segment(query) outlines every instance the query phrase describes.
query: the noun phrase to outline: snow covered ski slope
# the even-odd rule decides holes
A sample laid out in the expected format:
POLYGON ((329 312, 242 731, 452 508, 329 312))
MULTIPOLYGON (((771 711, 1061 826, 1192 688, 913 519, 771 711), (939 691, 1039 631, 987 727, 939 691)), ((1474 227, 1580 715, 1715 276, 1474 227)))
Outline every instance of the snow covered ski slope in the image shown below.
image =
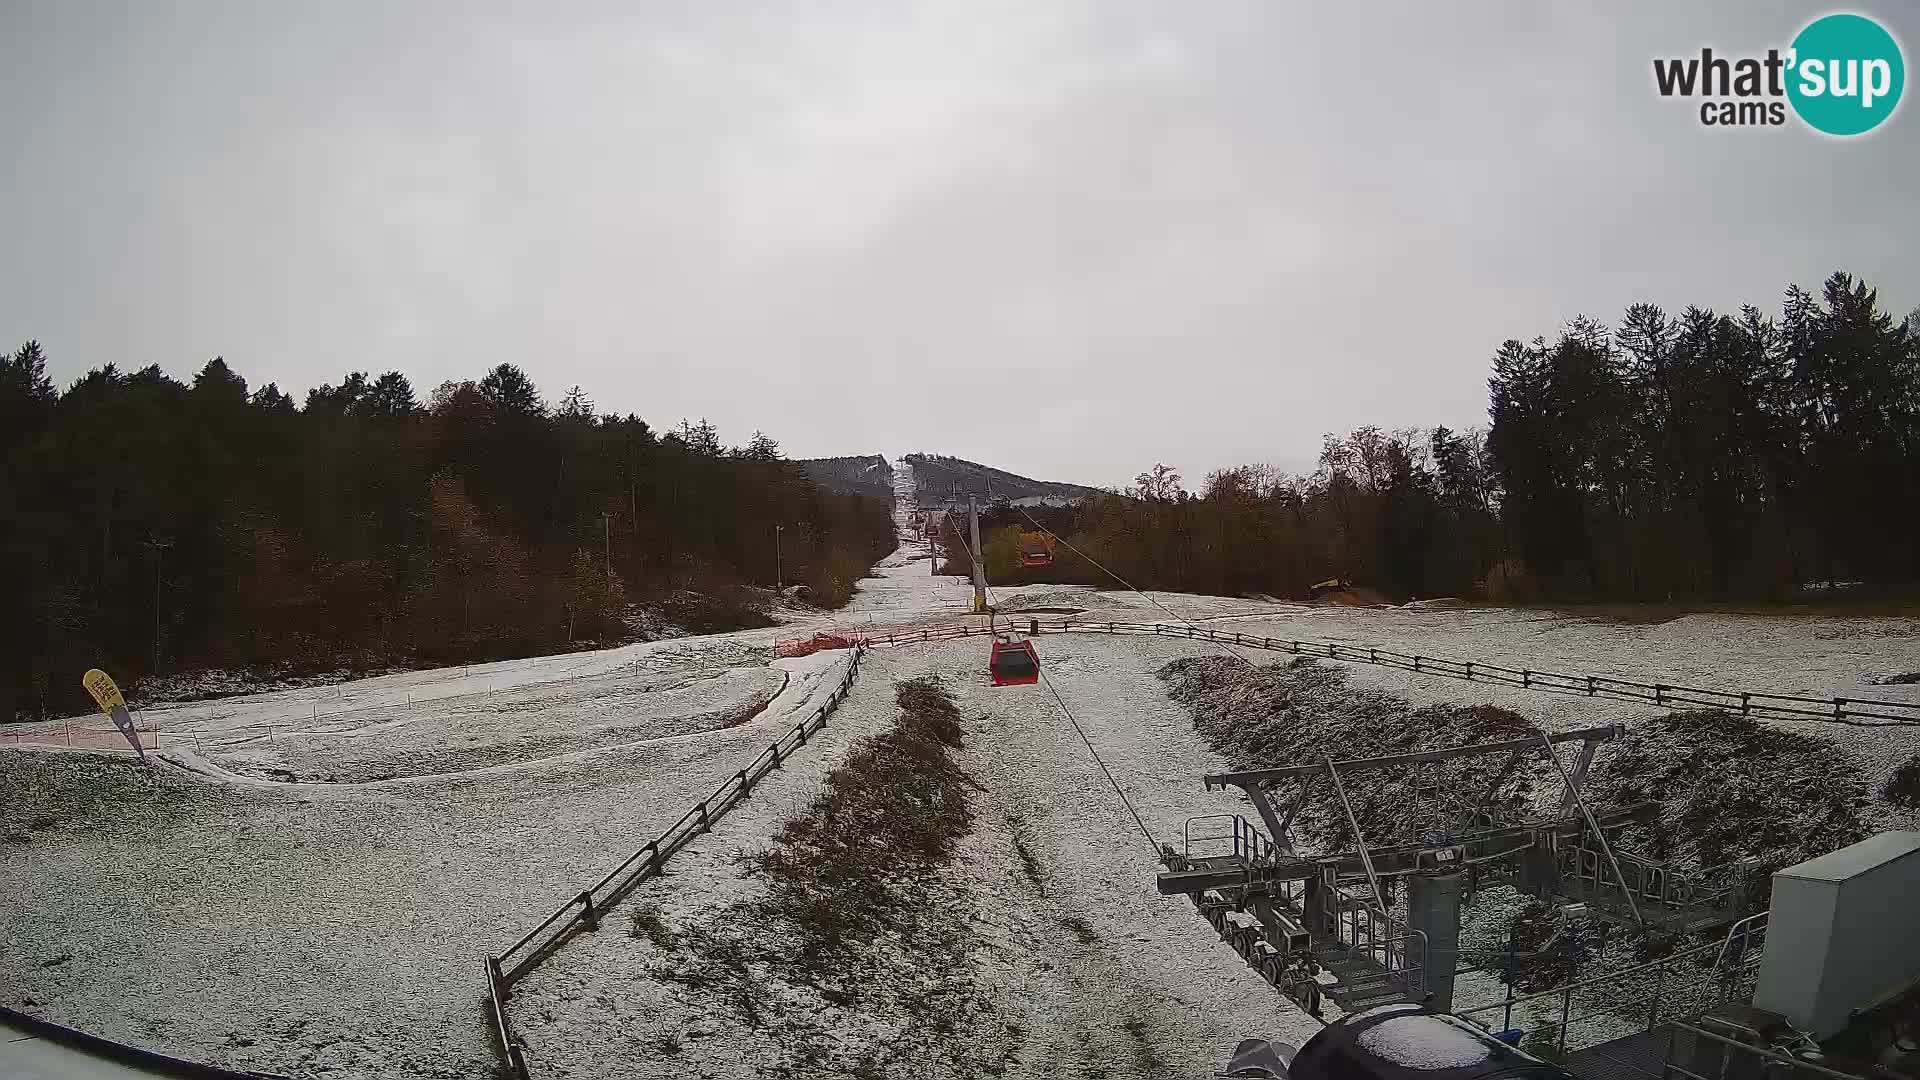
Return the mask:
MULTIPOLYGON (((836 677, 844 652, 775 661, 774 642, 832 629, 944 624, 967 619, 968 583, 931 574, 925 542, 912 534, 912 472, 903 462, 894 470, 899 544, 845 610, 758 630, 370 679, 147 710, 142 720, 160 730, 160 765, 140 768, 125 753, 65 750, 63 722, 10 727, 0 759, 0 898, 9 914, 0 977, 12 1005, 82 1029, 237 1068, 332 1078, 488 1076, 497 1059, 480 1012, 479 956, 510 941, 733 774, 836 677)), ((763 1065, 793 1075, 957 1076, 992 1068, 1030 1077, 1205 1075, 1241 1036, 1298 1037, 1312 1025, 1215 939, 1187 901, 1155 894, 1156 857, 1113 788, 1124 792, 1155 842, 1178 845, 1189 818, 1240 809, 1198 779, 1225 766, 1153 673, 1171 659, 1219 651, 1199 641, 1052 634, 1036 642, 1046 672, 1107 767, 1103 773, 1044 686, 989 688, 983 640, 875 651, 823 732, 589 935, 578 936, 516 986, 513 1009, 538 1077, 744 1075, 763 1065), (874 996, 848 998, 847 972, 823 968, 812 991, 775 971, 792 929, 769 915, 759 864, 787 823, 813 811, 833 770, 857 758, 898 723, 897 683, 932 677, 952 696, 963 726, 951 760, 967 779, 968 825, 945 863, 902 887, 929 913, 945 965, 935 979, 912 941, 874 943, 874 996), (714 955, 730 982, 703 985, 687 964, 714 955)), ((1088 618, 1167 620, 1155 600, 1186 618, 1261 634, 1406 648, 1464 658, 1832 696, 1862 693, 1862 675, 1920 664, 1920 625, 1911 620, 1698 615, 1656 624, 1613 623, 1536 611, 1443 608, 1353 609, 1048 585, 994 591, 1000 608, 1081 608, 1088 618)), ((1553 729, 1644 718, 1652 706, 1561 697, 1359 666, 1350 678, 1416 701, 1497 702, 1553 729)), ((1874 785, 1920 748, 1912 728, 1864 732, 1799 725, 1832 740, 1874 785)), ((1869 696, 1920 702, 1920 686, 1874 686, 1869 696)))

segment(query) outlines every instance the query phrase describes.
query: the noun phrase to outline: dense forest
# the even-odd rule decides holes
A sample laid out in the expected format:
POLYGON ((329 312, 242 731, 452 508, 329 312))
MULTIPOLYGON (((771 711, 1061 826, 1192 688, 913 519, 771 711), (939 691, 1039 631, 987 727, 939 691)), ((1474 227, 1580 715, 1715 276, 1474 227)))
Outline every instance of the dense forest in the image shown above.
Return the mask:
POLYGON ((135 685, 146 673, 203 666, 316 669, 440 663, 506 657, 632 637, 636 603, 685 629, 710 630, 765 623, 750 587, 803 583, 817 605, 842 605, 869 564, 893 547, 888 502, 821 490, 763 434, 730 450, 706 421, 659 434, 637 416, 601 415, 578 386, 551 408, 522 369, 502 363, 477 381, 446 382, 421 402, 404 375, 353 373, 296 401, 273 384, 255 388, 217 357, 185 385, 153 366, 126 374, 108 364, 57 392, 38 344, 30 342, 0 361, 0 500, 8 581, 0 593, 0 718, 84 707, 78 675, 96 664, 135 685))
MULTIPOLYGON (((1477 595, 1496 600, 1564 599, 1781 598, 1810 585, 1860 581, 1880 591, 1920 579, 1920 311, 1896 321, 1867 284, 1836 273, 1818 296, 1791 287, 1777 318, 1749 305, 1733 316, 1689 306, 1676 317, 1648 303, 1631 307, 1615 330, 1581 317, 1551 339, 1507 340, 1493 356, 1488 428, 1472 432, 1362 429, 1342 438, 1327 436, 1314 473, 1294 476, 1260 465, 1215 471, 1193 492, 1173 468, 1157 465, 1124 494, 1090 498, 1071 510, 1036 509, 1032 515, 1141 588, 1304 597, 1313 582, 1340 577, 1392 598, 1477 595)), ((1033 526, 1017 508, 995 511, 986 548, 995 581, 1044 579, 1111 584, 1111 578, 1065 549, 1044 572, 1018 569, 1014 528, 1033 526)))
MULTIPOLYGON (((761 620, 752 588, 804 582, 816 604, 838 606, 892 542, 886 502, 817 483, 763 434, 729 450, 706 421, 659 434, 636 416, 601 415, 577 386, 550 407, 523 370, 503 363, 477 381, 444 383, 421 402, 404 375, 352 373, 295 401, 273 384, 254 389, 218 358, 185 385, 150 367, 130 373, 103 366, 57 392, 34 342, 0 358, 0 512, 5 514, 0 717, 79 707, 78 673, 98 664, 128 678, 191 667, 372 667, 505 657, 631 637, 642 609, 694 631, 722 629, 761 620)), ((1124 493, 1091 494, 1074 505, 991 508, 985 546, 992 580, 1112 581, 1064 545, 1044 571, 1019 567, 1020 531, 1039 521, 1140 588, 1303 597, 1315 582, 1340 578, 1388 599, 1473 595, 1504 602, 1549 599, 1781 598, 1818 583, 1865 582, 1876 594, 1920 579, 1920 312, 1895 320, 1868 285, 1836 273, 1818 296, 1791 287, 1778 316, 1634 305, 1614 329, 1581 317, 1550 339, 1508 340, 1493 355, 1487 428, 1355 432, 1326 438, 1314 472, 1298 476, 1257 464, 1213 472, 1192 491, 1174 468, 1157 464, 1124 493)))

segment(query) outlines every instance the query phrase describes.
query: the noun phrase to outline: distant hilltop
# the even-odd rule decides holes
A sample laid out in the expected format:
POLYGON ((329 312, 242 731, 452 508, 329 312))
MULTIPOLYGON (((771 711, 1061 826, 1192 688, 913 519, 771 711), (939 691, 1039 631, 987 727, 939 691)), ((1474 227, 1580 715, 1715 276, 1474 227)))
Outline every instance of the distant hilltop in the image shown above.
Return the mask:
POLYGON ((1083 498, 1109 493, 1101 489, 1084 485, 1036 480, 960 458, 920 453, 905 455, 902 460, 912 467, 916 498, 923 504, 941 502, 954 495, 973 494, 1005 499, 1022 504, 1069 505, 1083 498))
POLYGON ((891 506, 893 495, 893 468, 882 455, 873 455, 803 459, 796 462, 818 488, 839 493, 860 495, 880 500, 891 506))

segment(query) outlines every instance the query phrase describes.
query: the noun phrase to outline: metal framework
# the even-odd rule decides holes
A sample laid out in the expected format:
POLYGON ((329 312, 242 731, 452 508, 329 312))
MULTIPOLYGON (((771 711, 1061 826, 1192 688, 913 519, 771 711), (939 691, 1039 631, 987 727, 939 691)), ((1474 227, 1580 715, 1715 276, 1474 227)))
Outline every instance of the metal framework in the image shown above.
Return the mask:
POLYGON ((1157 887, 1163 895, 1186 894, 1250 964, 1317 1016, 1323 995, 1350 1011, 1393 1000, 1424 1001, 1445 1009, 1451 1000, 1460 888, 1507 880, 1543 899, 1559 897, 1582 902, 1597 916, 1643 929, 1653 925, 1685 932, 1727 925, 1747 914, 1737 872, 1728 883, 1683 877, 1656 862, 1617 849, 1610 836, 1628 823, 1651 820, 1657 808, 1653 802, 1596 812, 1580 792, 1599 744, 1623 732, 1616 725, 1429 751, 1213 774, 1203 778, 1207 789, 1236 788, 1246 796, 1261 824, 1231 814, 1190 820, 1179 853, 1168 847, 1157 887), (1418 843, 1378 847, 1367 844, 1346 783, 1354 774, 1389 768, 1413 770, 1416 802, 1428 795, 1446 826, 1418 843), (1500 821, 1486 810, 1526 758, 1545 754, 1563 785, 1559 806, 1551 815, 1527 821, 1500 821), (1309 855, 1297 852, 1291 830, 1308 799, 1324 779, 1353 839, 1350 851, 1309 855), (1441 763, 1479 757, 1504 757, 1489 783, 1455 806, 1457 814, 1448 822, 1441 763), (1560 760, 1556 745, 1580 743, 1572 768, 1560 760), (1406 888, 1405 916, 1395 915, 1395 887, 1406 888))

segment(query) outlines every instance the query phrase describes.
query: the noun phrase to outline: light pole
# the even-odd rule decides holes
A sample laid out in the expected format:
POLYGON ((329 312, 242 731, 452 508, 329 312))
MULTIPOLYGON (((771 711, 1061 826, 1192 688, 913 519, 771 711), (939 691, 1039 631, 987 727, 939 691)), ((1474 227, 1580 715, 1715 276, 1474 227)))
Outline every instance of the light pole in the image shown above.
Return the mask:
POLYGON ((160 669, 161 657, 162 602, 163 563, 164 552, 171 547, 172 543, 150 538, 149 543, 155 554, 155 617, 153 671, 156 675, 160 669))
POLYGON ((608 596, 611 600, 611 586, 613 578, 611 565, 610 530, 610 512, 602 512, 603 522, 606 586, 608 596))
POLYGON ((777 523, 774 527, 774 549, 776 569, 776 591, 783 589, 783 573, 781 559, 781 534, 784 526, 777 523))

